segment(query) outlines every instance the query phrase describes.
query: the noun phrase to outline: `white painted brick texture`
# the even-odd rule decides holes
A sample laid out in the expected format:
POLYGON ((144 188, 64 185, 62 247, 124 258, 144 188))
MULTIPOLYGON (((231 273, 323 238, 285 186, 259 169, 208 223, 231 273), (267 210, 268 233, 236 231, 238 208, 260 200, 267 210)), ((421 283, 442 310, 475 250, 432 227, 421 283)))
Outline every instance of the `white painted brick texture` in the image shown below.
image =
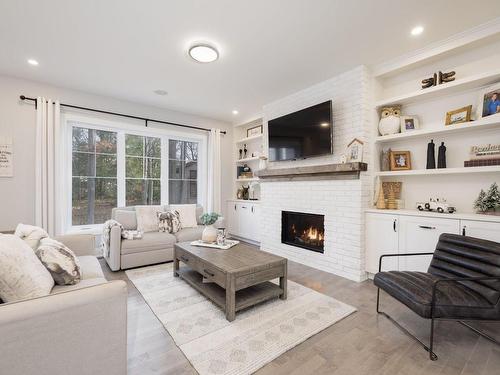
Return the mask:
MULTIPOLYGON (((328 180, 284 182, 262 182, 261 187, 261 248, 300 263, 357 281, 363 281, 366 277, 364 266, 364 209, 370 206, 372 180, 368 173, 362 173, 360 180, 328 180), (321 214, 325 215, 325 253, 321 254, 281 243, 281 213, 284 210, 321 214)), ((283 163, 270 163, 269 168, 277 168, 330 163, 339 161, 348 143, 356 137, 365 141, 369 141, 370 125, 369 75, 366 68, 361 66, 343 74, 277 101, 264 106, 264 121, 325 101, 331 99, 333 104, 334 154, 330 156, 283 163)), ((369 142, 365 142, 364 161, 369 162, 370 146, 369 142)))

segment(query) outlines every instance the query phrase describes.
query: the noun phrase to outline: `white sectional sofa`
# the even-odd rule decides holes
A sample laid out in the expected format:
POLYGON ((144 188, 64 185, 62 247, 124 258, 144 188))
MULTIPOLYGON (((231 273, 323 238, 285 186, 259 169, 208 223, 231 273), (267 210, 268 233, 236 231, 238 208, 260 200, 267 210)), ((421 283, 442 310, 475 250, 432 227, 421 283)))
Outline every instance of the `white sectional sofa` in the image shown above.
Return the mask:
MULTIPOLYGON (((143 234, 143 238, 131 240, 127 239, 122 239, 121 232, 119 227, 113 227, 110 234, 110 247, 109 256, 104 256, 110 268, 114 271, 165 262, 173 260, 173 248, 175 243, 201 239, 203 228, 199 221, 199 217, 203 214, 203 207, 198 205, 196 209, 196 216, 198 219, 198 227, 192 228, 184 228, 174 234, 162 232, 147 232, 143 234)), ((137 230, 137 220, 134 206, 120 207, 112 209, 112 219, 116 220, 127 230, 137 230)), ((169 209, 168 205, 160 208, 165 211, 169 209)))
POLYGON ((92 235, 70 235, 55 238, 70 248, 77 256, 81 264, 82 279, 77 285, 55 286, 49 296, 0 304, 0 373, 12 375, 44 375, 65 374, 78 375, 91 374, 122 375, 127 373, 127 287, 124 281, 107 281, 96 257, 92 255, 95 251, 95 241, 92 235))

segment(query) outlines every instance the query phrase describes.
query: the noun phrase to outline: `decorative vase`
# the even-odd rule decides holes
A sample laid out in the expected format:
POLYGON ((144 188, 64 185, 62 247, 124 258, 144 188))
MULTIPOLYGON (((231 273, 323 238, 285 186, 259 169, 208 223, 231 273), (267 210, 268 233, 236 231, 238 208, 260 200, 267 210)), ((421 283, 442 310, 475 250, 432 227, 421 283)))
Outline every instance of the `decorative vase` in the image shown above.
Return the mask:
POLYGON ((214 225, 206 225, 202 233, 202 241, 210 243, 212 243, 216 242, 217 238, 217 234, 218 232, 214 225))

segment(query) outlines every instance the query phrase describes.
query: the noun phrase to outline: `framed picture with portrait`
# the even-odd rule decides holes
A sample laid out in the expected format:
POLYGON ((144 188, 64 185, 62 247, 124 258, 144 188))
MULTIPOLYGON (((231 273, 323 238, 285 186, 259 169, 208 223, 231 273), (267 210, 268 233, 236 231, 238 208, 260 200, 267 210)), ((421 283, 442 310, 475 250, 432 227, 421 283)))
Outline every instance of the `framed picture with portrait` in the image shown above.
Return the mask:
POLYGON ((391 171, 407 170, 411 170, 411 158, 410 151, 391 151, 390 158, 390 167, 391 171))
POLYGON ((420 129, 419 128, 419 121, 417 117, 415 116, 402 116, 400 117, 401 131, 401 133, 420 129))
POLYGON ((500 82, 483 89, 480 94, 479 100, 478 111, 478 118, 482 118, 494 115, 500 114, 500 82))

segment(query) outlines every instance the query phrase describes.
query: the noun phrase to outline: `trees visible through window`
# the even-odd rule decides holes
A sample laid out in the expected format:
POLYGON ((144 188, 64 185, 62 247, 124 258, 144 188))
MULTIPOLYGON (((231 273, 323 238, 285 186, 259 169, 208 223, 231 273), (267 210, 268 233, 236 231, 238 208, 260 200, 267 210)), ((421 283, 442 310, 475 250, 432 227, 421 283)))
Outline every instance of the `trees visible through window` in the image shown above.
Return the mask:
POLYGON ((103 223, 111 217, 111 209, 117 205, 117 134, 113 132, 82 128, 73 126, 72 135, 72 225, 83 225, 103 223))
POLYGON ((197 203, 198 192, 197 185, 198 147, 198 143, 171 139, 169 143, 169 203, 174 204, 178 204, 197 203))
POLYGON ((159 138, 126 134, 125 139, 126 179, 126 205, 149 205, 160 204, 161 198, 161 139, 159 138))

